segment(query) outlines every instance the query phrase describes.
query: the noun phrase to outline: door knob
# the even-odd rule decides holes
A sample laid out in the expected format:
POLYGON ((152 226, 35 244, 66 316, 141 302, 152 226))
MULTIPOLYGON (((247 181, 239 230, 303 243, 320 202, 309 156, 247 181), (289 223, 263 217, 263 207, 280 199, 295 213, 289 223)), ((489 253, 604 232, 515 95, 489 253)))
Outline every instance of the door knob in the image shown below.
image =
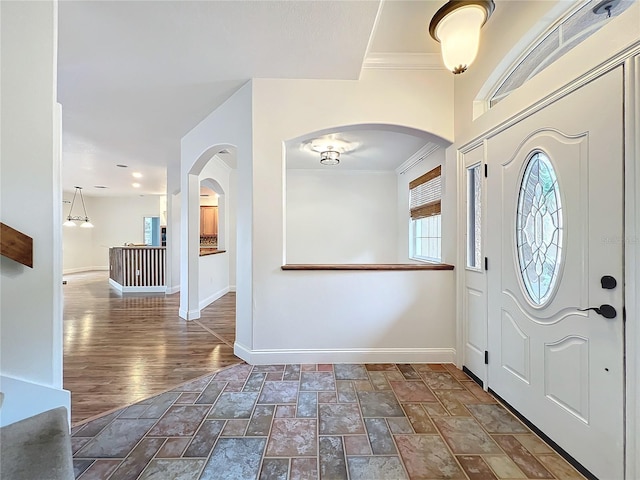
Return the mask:
POLYGON ((598 314, 603 316, 604 318, 611 319, 615 318, 618 315, 616 310, 612 305, 604 304, 599 307, 592 307, 584 309, 577 309, 580 311, 585 311, 594 310, 598 314))
POLYGON ((615 278, 614 277, 609 275, 604 275, 606 276, 601 277, 601 285, 603 289, 613 289, 617 286, 617 282, 615 278))

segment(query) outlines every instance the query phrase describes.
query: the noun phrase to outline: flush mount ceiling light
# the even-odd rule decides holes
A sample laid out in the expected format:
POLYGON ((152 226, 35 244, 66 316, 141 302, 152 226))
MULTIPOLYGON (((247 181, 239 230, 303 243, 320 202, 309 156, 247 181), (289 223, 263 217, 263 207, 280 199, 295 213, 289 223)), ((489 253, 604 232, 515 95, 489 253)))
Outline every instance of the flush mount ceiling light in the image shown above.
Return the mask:
POLYGON ((320 153, 320 163, 324 165, 335 165, 339 164, 339 160, 340 152, 333 150, 327 150, 320 153))
POLYGON ((92 228, 94 227, 89 220, 86 210, 86 208, 82 193, 82 187, 75 186, 74 196, 72 200, 71 205, 67 219, 63 224, 63 226, 71 227, 75 227, 77 222, 81 222, 80 224, 81 228, 92 228), (80 194, 84 215, 85 216, 74 216, 72 215, 76 197, 79 192, 80 194))
POLYGON ((463 73, 470 66, 477 56, 480 38, 480 29, 492 14, 495 8, 494 0, 450 0, 438 10, 432 19, 429 26, 429 33, 437 41, 441 43, 442 56, 445 67, 455 74, 463 73))
POLYGON ((345 153, 353 151, 359 147, 359 143, 347 141, 337 137, 336 133, 316 138, 311 139, 304 142, 300 145, 300 149, 304 151, 320 153, 327 151, 336 151, 339 153, 345 153))

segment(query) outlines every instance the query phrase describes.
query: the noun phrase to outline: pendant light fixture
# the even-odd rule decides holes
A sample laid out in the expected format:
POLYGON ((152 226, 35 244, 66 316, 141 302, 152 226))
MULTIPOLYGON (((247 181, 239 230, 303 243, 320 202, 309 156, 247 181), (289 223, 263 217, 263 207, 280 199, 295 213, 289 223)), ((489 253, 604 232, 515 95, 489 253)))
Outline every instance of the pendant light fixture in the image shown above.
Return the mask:
POLYGON ((72 200, 71 205, 67 219, 63 224, 63 226, 71 227, 75 227, 77 222, 81 222, 80 225, 81 228, 93 228, 94 226, 89 220, 87 215, 86 208, 84 200, 82 193, 82 187, 75 186, 74 196, 72 200), (82 204, 84 216, 72 216, 73 209, 78 192, 80 193, 80 197, 82 204))
POLYGON ((492 14, 495 8, 494 0, 450 0, 438 10, 432 19, 429 26, 429 33, 437 41, 441 43, 442 58, 446 68, 456 74, 465 72, 475 59, 478 53, 480 38, 480 29, 492 14))

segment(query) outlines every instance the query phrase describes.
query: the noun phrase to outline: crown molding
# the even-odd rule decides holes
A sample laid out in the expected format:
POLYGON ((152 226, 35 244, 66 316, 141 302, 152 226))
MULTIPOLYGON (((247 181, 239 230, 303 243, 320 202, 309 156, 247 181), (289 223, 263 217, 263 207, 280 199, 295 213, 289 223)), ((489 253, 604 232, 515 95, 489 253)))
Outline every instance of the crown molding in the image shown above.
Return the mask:
POLYGON ((435 152, 444 147, 442 147, 436 144, 429 142, 405 161, 399 166, 395 170, 398 175, 402 175, 435 152))
POLYGON ((434 53, 370 53, 365 59, 363 63, 363 68, 370 69, 415 70, 447 70, 442 62, 440 54, 434 53))

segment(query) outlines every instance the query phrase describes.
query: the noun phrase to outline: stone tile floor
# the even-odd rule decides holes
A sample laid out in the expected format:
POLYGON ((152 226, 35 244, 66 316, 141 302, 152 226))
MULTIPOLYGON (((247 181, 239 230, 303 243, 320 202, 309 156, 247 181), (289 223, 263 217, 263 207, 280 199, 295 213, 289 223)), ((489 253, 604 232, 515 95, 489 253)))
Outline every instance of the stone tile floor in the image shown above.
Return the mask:
POLYGON ((240 364, 184 384, 177 388, 72 428, 72 440, 76 478, 83 480, 106 479, 219 480, 269 480, 338 479, 361 480, 440 479, 583 479, 581 475, 461 371, 449 364, 334 364, 252 366, 240 364))

